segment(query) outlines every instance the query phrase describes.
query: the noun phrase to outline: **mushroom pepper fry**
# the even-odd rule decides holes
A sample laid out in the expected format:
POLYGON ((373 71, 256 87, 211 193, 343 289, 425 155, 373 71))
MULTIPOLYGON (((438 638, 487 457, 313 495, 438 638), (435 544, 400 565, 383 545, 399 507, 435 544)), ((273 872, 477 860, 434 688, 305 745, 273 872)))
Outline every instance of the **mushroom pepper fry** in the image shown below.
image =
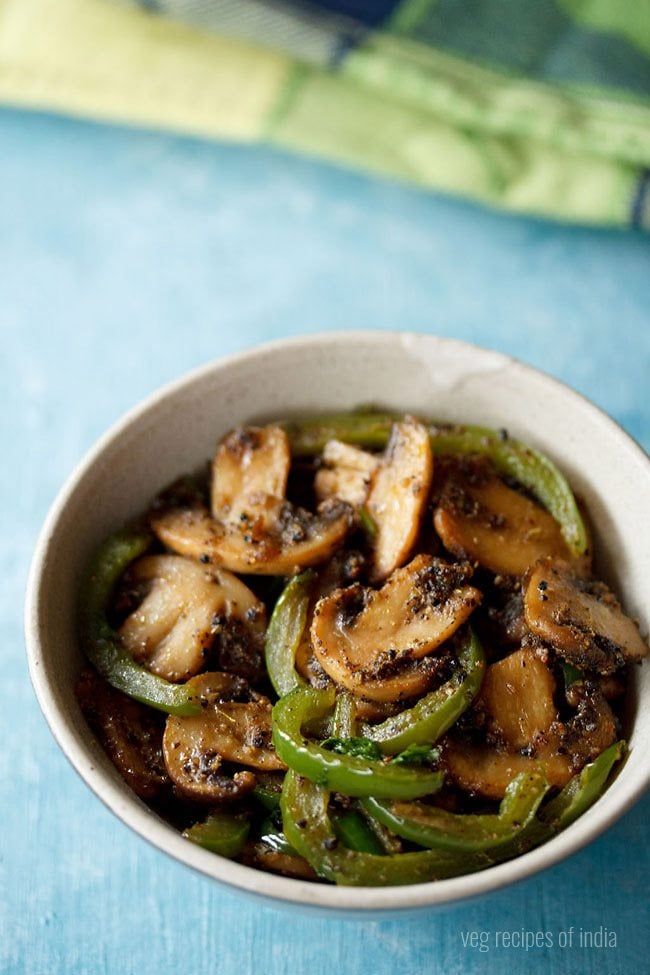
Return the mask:
POLYGON ((597 801, 627 750, 619 726, 629 664, 642 660, 650 648, 611 590, 592 575, 589 537, 570 487, 549 459, 501 431, 361 411, 230 431, 219 443, 208 478, 190 495, 175 484, 161 494, 140 521, 107 539, 93 559, 81 596, 81 645, 97 673, 80 681, 79 700, 115 765, 132 786, 135 766, 146 774, 142 795, 182 828, 190 842, 245 864, 302 879, 371 886, 418 883, 480 871, 549 841, 597 801))
POLYGON ((158 710, 180 716, 188 716, 200 713, 200 708, 186 685, 175 685, 154 674, 134 661, 108 622, 107 611, 114 588, 128 566, 147 550, 152 540, 148 532, 132 530, 119 532, 108 538, 97 552, 90 568, 82 601, 81 628, 84 650, 89 660, 109 684, 131 697, 158 710))
MULTIPOLYGON (((428 430, 433 454, 481 455, 487 458, 500 473, 512 478, 532 493, 558 521, 567 544, 575 556, 583 555, 588 547, 588 536, 570 485, 550 459, 538 451, 509 436, 506 431, 496 431, 476 425, 452 425, 423 420, 428 430)), ((393 425, 403 415, 375 412, 359 412, 309 418, 284 423, 294 456, 307 456, 321 453, 326 443, 331 440, 338 440, 372 450, 384 449, 388 443, 393 425)))

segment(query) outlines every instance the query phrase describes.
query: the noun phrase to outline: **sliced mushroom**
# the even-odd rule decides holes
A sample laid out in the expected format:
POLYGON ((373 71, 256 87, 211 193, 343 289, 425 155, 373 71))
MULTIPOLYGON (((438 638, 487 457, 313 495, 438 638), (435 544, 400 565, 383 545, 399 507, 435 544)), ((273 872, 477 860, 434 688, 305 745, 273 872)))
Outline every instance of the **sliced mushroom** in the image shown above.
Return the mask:
POLYGON ((510 654, 502 660, 488 666, 476 706, 486 713, 488 734, 512 750, 530 747, 549 729, 558 716, 554 701, 555 681, 550 669, 529 649, 525 648, 510 654))
POLYGON ((120 638, 134 658, 145 665, 153 672, 170 681, 183 681, 197 673, 204 664, 215 638, 226 648, 226 659, 229 639, 238 641, 241 655, 249 654, 252 669, 256 660, 261 659, 266 623, 264 604, 235 576, 226 570, 207 568, 181 556, 165 555, 144 556, 133 564, 129 572, 129 581, 137 586, 147 586, 147 592, 137 609, 128 616, 119 629, 120 638))
POLYGON ((122 777, 138 796, 147 800, 154 799, 171 786, 165 767, 162 750, 163 716, 114 689, 93 671, 84 671, 76 684, 76 696, 86 719, 99 738, 105 750, 122 777))
POLYGON ((311 632, 314 653, 321 666, 332 679, 358 696, 375 701, 391 701, 410 697, 428 687, 436 670, 435 662, 421 660, 434 651, 464 623, 481 600, 481 592, 465 584, 471 575, 470 567, 450 564, 421 553, 404 569, 397 569, 381 590, 374 590, 355 584, 320 600, 315 609, 311 632))
POLYGON ((373 583, 383 582, 396 568, 405 564, 415 544, 431 486, 433 470, 433 459, 429 436, 425 426, 411 418, 394 425, 385 455, 374 476, 366 506, 378 529, 375 536, 371 579, 373 583))
POLYGON ((526 579, 524 593, 524 606, 526 622, 532 632, 553 646, 558 654, 581 669, 610 674, 626 660, 639 661, 649 653, 648 644, 642 638, 637 624, 624 614, 616 597, 603 583, 586 581, 577 575, 567 562, 548 558, 538 562, 532 567, 526 579))
POLYGON ((497 800, 503 798, 507 788, 514 777, 523 772, 529 773, 541 768, 549 784, 561 789, 573 775, 570 760, 565 756, 553 753, 528 757, 520 753, 500 750, 484 745, 472 744, 450 736, 444 742, 443 757, 444 765, 451 781, 470 794, 497 800))
MULTIPOLYGON (((360 552, 353 551, 339 553, 323 567, 313 585, 307 615, 307 621, 295 655, 295 667, 302 678, 313 687, 320 688, 331 686, 332 680, 322 667, 314 653, 311 636, 311 628, 315 607, 322 598, 329 595, 337 589, 344 587, 358 580, 364 567, 364 560, 360 552)), ((357 697, 355 703, 356 718, 360 721, 381 721, 400 711, 400 702, 380 702, 367 700, 357 697)), ((423 687, 427 686, 432 677, 423 676, 423 687)))
POLYGON ((271 745, 271 703, 265 696, 249 691, 241 680, 225 673, 205 673, 191 679, 188 684, 203 709, 200 715, 189 717, 168 716, 163 739, 163 751, 166 767, 178 791, 186 797, 200 800, 221 802, 234 800, 252 789, 256 782, 255 775, 247 770, 236 772, 231 778, 222 766, 226 761, 267 772, 285 768, 271 745))
POLYGON ((453 554, 479 564, 497 574, 519 576, 540 557, 555 556, 567 559, 571 557, 558 524, 552 516, 536 503, 509 487, 482 464, 465 464, 453 468, 444 486, 434 513, 434 526, 446 549, 453 554))
MULTIPOLYGON (((367 722, 372 724, 381 722, 397 714, 404 709, 404 697, 398 700, 388 701, 368 700, 364 698, 355 697, 356 706, 355 715, 356 720, 363 723, 367 722)), ((422 692, 426 692, 439 677, 440 673, 443 669, 442 665, 438 666, 440 662, 437 656, 432 661, 426 658, 412 669, 416 670, 419 665, 420 671, 419 677, 422 682, 422 692), (430 667, 432 662, 434 666, 430 667)))
POLYGON ((278 427, 247 427, 230 434, 218 447, 213 467, 212 515, 200 502, 185 506, 173 505, 154 509, 150 516, 150 526, 164 544, 177 553, 219 565, 236 572, 278 575, 286 575, 327 560, 340 546, 352 523, 352 509, 344 502, 333 500, 320 505, 315 515, 284 500, 290 459, 286 434, 278 427))
POLYGON ((276 426, 257 427, 249 426, 237 429, 225 437, 218 446, 212 467, 212 491, 211 504, 213 517, 222 522, 237 522, 242 512, 246 512, 257 500, 263 500, 267 497, 281 499, 285 497, 291 459, 289 443, 285 430, 276 426))
POLYGON ((246 865, 298 879, 313 880, 317 879, 317 875, 308 862, 300 856, 273 849, 262 840, 256 843, 249 841, 244 849, 241 859, 246 865))
POLYGON ((583 680, 575 683, 568 688, 566 695, 569 705, 576 709, 575 716, 565 722, 559 721, 554 724, 551 730, 558 738, 561 750, 570 755, 575 769, 581 768, 585 763, 591 761, 616 740, 618 731, 615 717, 609 704, 598 683, 590 680, 583 680))
POLYGON ((344 502, 326 502, 315 515, 282 501, 274 501, 239 519, 238 525, 226 526, 211 517, 207 509, 201 505, 153 512, 150 518, 151 528, 160 540, 172 551, 192 558, 222 566, 233 572, 273 575, 290 575, 300 570, 326 561, 341 545, 352 523, 352 510, 344 502))
POLYGON ((334 497, 347 502, 354 507, 362 506, 366 501, 372 477, 379 464, 379 458, 374 454, 337 440, 331 440, 325 445, 322 455, 323 466, 317 472, 315 478, 315 491, 317 499, 321 501, 334 497))
POLYGON ((541 767, 551 785, 560 788, 588 762, 592 760, 616 739, 616 724, 611 710, 597 684, 579 681, 567 690, 567 702, 576 712, 568 721, 561 720, 554 700, 555 680, 547 665, 530 648, 524 648, 488 667, 480 694, 474 705, 475 710, 483 713, 489 746, 467 742, 452 734, 445 745, 445 760, 451 779, 466 790, 491 798, 501 798, 511 778, 519 772, 541 767))
POLYGON ((311 628, 315 607, 322 598, 329 595, 337 589, 347 586, 360 579, 365 563, 364 557, 356 550, 339 552, 320 569, 311 585, 309 603, 307 610, 305 626, 296 650, 294 662, 296 669, 306 682, 317 688, 322 688, 331 684, 331 680, 315 657, 311 637, 311 628))

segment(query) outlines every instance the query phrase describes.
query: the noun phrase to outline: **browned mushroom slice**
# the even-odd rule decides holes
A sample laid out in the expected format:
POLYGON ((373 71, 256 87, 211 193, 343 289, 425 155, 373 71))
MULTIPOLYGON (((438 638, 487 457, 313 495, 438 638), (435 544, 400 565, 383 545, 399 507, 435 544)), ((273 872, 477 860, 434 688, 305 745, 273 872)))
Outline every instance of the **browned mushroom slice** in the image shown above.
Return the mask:
POLYGON ((296 650, 294 662, 296 670, 305 681, 314 687, 321 688, 331 685, 331 680, 322 668, 314 654, 311 638, 311 626, 316 605, 325 596, 329 595, 335 590, 346 586, 359 579, 363 571, 365 563, 364 557, 356 550, 338 552, 318 571, 316 579, 312 582, 305 626, 296 650))
POLYGON ((501 799, 513 778, 521 772, 531 772, 541 768, 549 784, 561 789, 573 775, 570 759, 565 756, 553 753, 528 757, 519 753, 500 750, 484 745, 471 744, 461 740, 448 737, 444 742, 443 757, 444 765, 451 781, 468 793, 496 800, 501 799))
POLYGON ((356 507, 363 505, 366 501, 372 476, 378 467, 379 459, 376 455, 337 440, 331 440, 325 445, 322 455, 323 466, 317 471, 314 482, 316 497, 320 502, 334 496, 356 507))
POLYGON ((165 767, 162 750, 163 716, 114 689, 93 671, 85 671, 78 680, 75 690, 81 708, 90 726, 94 730, 111 760, 125 781, 137 795, 144 799, 153 799, 171 785, 165 767))
MULTIPOLYGON (((356 717, 359 721, 368 721, 373 722, 383 720, 399 711, 405 700, 426 693, 434 684, 442 668, 437 657, 427 657, 417 660, 406 660, 394 658, 389 654, 378 662, 372 673, 365 671, 362 677, 363 685, 347 685, 354 695, 357 702, 356 717), (363 697, 357 696, 363 693, 363 697)), ((305 662, 303 667, 296 668, 303 678, 314 687, 323 688, 332 685, 333 679, 320 664, 318 657, 315 653, 305 662)))
POLYGON ((550 669, 530 649, 521 649, 492 664, 487 668, 480 694, 475 706, 486 713, 488 733, 510 749, 515 750, 529 747, 549 729, 558 716, 554 701, 555 681, 550 669))
POLYGON ((616 729, 614 716, 599 686, 592 681, 579 681, 571 685, 566 692, 567 703, 576 713, 566 721, 561 720, 554 701, 556 686, 551 670, 532 650, 525 648, 488 667, 477 705, 487 711, 487 732, 513 751, 520 750, 533 754, 545 765, 550 762, 556 769, 562 767, 554 761, 558 757, 570 759, 572 770, 576 771, 615 741, 616 729))
POLYGON ((641 636, 637 624, 624 614, 615 596, 603 583, 586 581, 578 576, 569 564, 561 560, 546 559, 538 562, 531 569, 526 580, 524 594, 524 606, 526 622, 531 631, 554 647, 559 655, 579 668, 605 674, 611 673, 626 660, 640 660, 649 653, 648 645, 641 636))
POLYGON ((412 418, 395 424, 383 459, 374 476, 366 506, 378 529, 375 536, 371 581, 375 583, 384 581, 396 568, 405 564, 414 546, 431 486, 433 470, 433 459, 428 431, 422 424, 412 418))
POLYGON ((571 707, 576 709, 574 716, 566 722, 556 721, 551 729, 551 744, 555 734, 559 743, 559 750, 571 757, 575 771, 582 767, 585 763, 591 761, 617 739, 617 723, 611 708, 602 690, 596 682, 589 680, 584 680, 571 684, 566 693, 567 701, 571 707))
MULTIPOLYGON (((434 665, 426 660, 410 666, 411 673, 402 675, 395 684, 391 685, 384 675, 383 692, 391 694, 392 700, 368 700, 355 695, 355 719, 364 722, 380 722, 398 713, 403 707, 403 687, 406 679, 418 689, 414 693, 425 693, 434 682, 439 670, 437 658, 434 665)), ((333 680, 323 668, 314 652, 311 637, 311 627, 314 606, 309 613, 307 625, 297 648, 294 661, 296 670, 305 682, 316 688, 321 689, 332 686, 333 680)))
MULTIPOLYGON (((372 724, 383 721, 399 713, 404 707, 403 698, 391 701, 374 701, 356 697, 355 719, 360 722, 367 722, 372 724)), ((440 668, 436 667, 429 670, 429 668, 421 673, 422 685, 421 693, 425 693, 433 684, 440 668)))
POLYGON ((243 682, 231 675, 219 673, 206 673, 193 678, 187 683, 202 706, 202 714, 190 717, 168 716, 163 739, 163 750, 166 767, 178 791, 189 798, 210 801, 227 801, 237 798, 254 787, 256 780, 252 772, 244 770, 230 778, 222 767, 227 762, 265 771, 285 768, 271 745, 271 703, 267 698, 252 691, 244 692, 245 700, 232 700, 233 695, 241 698, 243 682))
POLYGON ((539 558, 546 556, 556 556, 569 559, 570 555, 558 524, 552 516, 537 504, 506 485, 501 479, 479 467, 473 469, 466 465, 451 474, 444 487, 434 514, 435 529, 447 550, 502 575, 520 575, 539 558))
POLYGON ((451 565, 422 553, 403 569, 396 570, 380 591, 364 588, 358 584, 339 590, 321 600, 316 607, 311 632, 314 652, 320 664, 333 680, 362 698, 379 701, 402 700, 422 691, 430 683, 435 665, 428 662, 418 666, 417 662, 440 646, 464 623, 481 600, 481 592, 465 584, 472 571, 467 566, 451 565))
POLYGON ((284 430, 276 426, 256 427, 241 427, 227 435, 218 446, 212 468, 212 491, 211 504, 213 517, 221 522, 236 521, 242 512, 250 506, 251 502, 268 496, 281 499, 285 496, 291 459, 288 439, 284 430))
POLYGON ((465 742, 452 733, 445 745, 445 759, 451 779, 465 790, 492 798, 501 798, 511 778, 519 772, 541 767, 550 784, 560 788, 588 762, 592 760, 616 739, 616 726, 612 712, 597 684, 579 681, 567 690, 567 703, 577 710, 569 720, 561 721, 554 701, 555 681, 546 663, 525 647, 488 667, 475 709, 483 714, 488 740, 497 743, 492 747, 465 742))
POLYGON ((298 879, 315 880, 317 876, 314 870, 304 858, 274 849, 262 840, 256 843, 249 840, 242 852, 241 861, 249 866, 298 879))
POLYGON ((484 713, 486 729, 490 738, 499 744, 493 747, 465 742, 451 735, 444 749, 445 763, 452 781, 467 791, 495 799, 501 799, 510 781, 519 773, 541 767, 550 785, 563 788, 573 773, 571 758, 558 752, 557 735, 550 730, 558 717, 554 701, 555 681, 548 667, 528 649, 522 649, 489 666, 475 708, 484 713))
POLYGON ((527 746, 525 753, 469 743, 451 735, 444 742, 444 760, 450 779, 466 791, 494 799, 502 798, 511 779, 520 772, 541 768, 550 784, 561 789, 572 777, 617 739, 616 723, 611 709, 597 686, 580 683, 573 688, 572 706, 578 706, 575 714, 567 723, 555 719, 546 731, 539 731, 535 736, 536 744, 527 746))
POLYGON ((137 586, 145 585, 149 588, 138 608, 127 617, 119 630, 120 638, 134 658, 145 665, 153 672, 170 681, 181 681, 197 673, 203 665, 216 635, 221 638, 231 625, 237 628, 237 636, 243 638, 253 656, 260 654, 265 632, 265 607, 253 593, 235 576, 226 570, 207 568, 181 556, 156 555, 142 557, 130 568, 129 581, 137 586))
POLYGON ((235 525, 226 526, 212 518, 205 507, 198 505, 188 508, 173 508, 154 512, 149 520, 152 530, 166 546, 177 553, 225 567, 231 571, 253 574, 286 575, 326 561, 341 545, 352 523, 352 510, 344 502, 325 502, 315 515, 281 501, 270 499, 267 504, 257 508, 235 525))
POLYGON ((284 500, 290 459, 286 433, 278 427, 249 427, 233 432, 220 444, 214 461, 212 501, 213 517, 201 503, 185 506, 174 505, 153 511, 150 518, 151 527, 167 547, 178 553, 220 565, 235 572, 284 575, 324 562, 339 548, 352 523, 352 509, 345 503, 334 499, 322 504, 315 515, 284 500))

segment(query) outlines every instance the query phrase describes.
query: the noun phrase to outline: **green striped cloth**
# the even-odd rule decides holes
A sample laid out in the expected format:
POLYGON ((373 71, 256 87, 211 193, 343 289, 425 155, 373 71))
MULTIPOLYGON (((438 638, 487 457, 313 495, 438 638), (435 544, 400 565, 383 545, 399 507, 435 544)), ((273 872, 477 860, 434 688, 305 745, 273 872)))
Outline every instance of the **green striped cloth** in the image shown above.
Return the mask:
POLYGON ((650 228, 650 0, 311 0, 0 0, 0 100, 17 104, 243 142, 265 142, 515 211, 582 223, 650 228))

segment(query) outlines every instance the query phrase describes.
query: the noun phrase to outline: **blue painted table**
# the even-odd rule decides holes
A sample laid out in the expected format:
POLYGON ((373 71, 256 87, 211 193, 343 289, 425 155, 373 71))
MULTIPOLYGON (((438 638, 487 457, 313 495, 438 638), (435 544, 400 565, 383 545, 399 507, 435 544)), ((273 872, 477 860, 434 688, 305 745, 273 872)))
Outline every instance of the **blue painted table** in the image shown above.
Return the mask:
POLYGON ((154 388, 198 363, 274 337, 332 328, 408 328, 461 337, 507 351, 571 383, 610 412, 647 446, 650 441, 650 240, 646 237, 562 227, 504 216, 383 181, 265 150, 205 144, 185 139, 5 111, 0 113, 0 312, 3 377, 0 629, 3 663, 0 721, 0 972, 13 975, 216 974, 294 975, 503 972, 606 973, 643 972, 648 950, 647 901, 649 796, 595 844, 569 861, 515 888, 443 913, 379 922, 349 922, 286 914, 260 907, 173 863, 130 833, 86 790, 57 749, 34 700, 24 664, 20 616, 27 566, 39 526, 61 482, 98 435, 125 410, 154 388), (547 931, 556 943, 552 948, 495 947, 496 931, 547 931), (616 934, 617 948, 580 948, 578 932, 603 927, 616 934), (573 928, 573 947, 559 948, 559 934, 573 928))

